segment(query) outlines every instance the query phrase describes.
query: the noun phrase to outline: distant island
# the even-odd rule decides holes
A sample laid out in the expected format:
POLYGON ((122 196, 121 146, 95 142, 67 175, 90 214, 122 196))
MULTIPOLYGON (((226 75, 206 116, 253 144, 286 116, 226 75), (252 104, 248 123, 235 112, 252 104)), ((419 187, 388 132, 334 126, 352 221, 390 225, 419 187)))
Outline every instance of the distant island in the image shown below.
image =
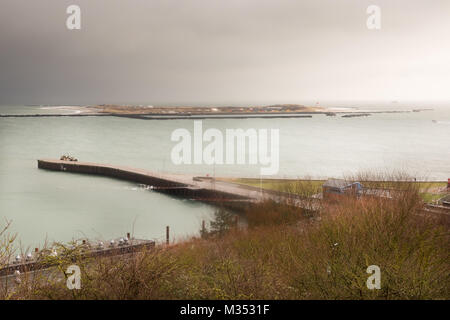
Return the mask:
POLYGON ((328 116, 335 116, 339 115, 344 118, 363 117, 381 113, 404 113, 428 111, 432 109, 392 110, 377 111, 361 110, 357 108, 330 108, 318 106, 307 106, 296 104, 277 104, 264 106, 166 106, 101 104, 103 105, 67 106, 47 106, 39 105, 43 109, 51 109, 60 110, 61 113, 10 114, 0 114, 0 117, 72 117, 95 116, 110 116, 125 117, 146 120, 188 119, 227 118, 239 119, 240 118, 311 118, 313 114, 322 114, 328 116))
POLYGON ((313 107, 295 104, 277 104, 278 105, 244 107, 228 106, 201 107, 197 106, 135 106, 113 105, 100 105, 89 107, 90 112, 95 112, 113 114, 120 114, 151 115, 207 115, 236 114, 283 113, 323 113, 327 112, 325 108, 317 106, 313 107))
POLYGON ((329 108, 318 106, 308 106, 296 104, 279 104, 264 106, 252 106, 248 107, 236 106, 208 106, 204 107, 196 106, 149 106, 105 105, 107 104, 87 107, 84 112, 93 114, 119 116, 143 119, 160 119, 213 118, 217 117, 242 118, 256 118, 260 117, 269 118, 293 117, 306 118, 312 117, 312 114, 324 114, 328 116, 337 116, 339 113, 343 118, 364 117, 369 116, 374 113, 402 113, 427 111, 431 109, 397 110, 375 111, 366 111, 349 108, 329 108))

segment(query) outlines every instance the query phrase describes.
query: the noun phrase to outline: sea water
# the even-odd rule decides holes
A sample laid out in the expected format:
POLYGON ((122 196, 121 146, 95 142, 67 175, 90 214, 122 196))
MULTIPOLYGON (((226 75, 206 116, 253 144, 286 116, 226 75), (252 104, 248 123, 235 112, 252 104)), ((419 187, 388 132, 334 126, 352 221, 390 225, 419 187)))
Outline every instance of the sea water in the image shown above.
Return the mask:
MULTIPOLYGON (((9 232, 16 233, 23 246, 39 246, 45 241, 65 241, 85 237, 105 240, 132 232, 135 237, 162 240, 165 236, 165 227, 170 225, 172 238, 179 239, 198 234, 202 220, 211 220, 215 208, 205 204, 160 194, 133 183, 102 177, 45 171, 37 168, 37 159, 44 158, 56 159, 66 152, 82 161, 128 166, 162 172, 229 177, 259 177, 260 167, 253 165, 174 165, 171 160, 171 150, 176 143, 171 140, 171 133, 178 128, 193 130, 193 120, 143 120, 113 117, 43 117, 39 118, 0 118, 0 227, 7 220, 12 222, 9 232)), ((446 181, 450 176, 450 106, 439 105, 428 111, 399 113, 375 113, 368 117, 343 118, 339 115, 334 117, 318 114, 310 118, 270 119, 203 119, 203 129, 214 128, 223 131, 227 129, 279 129, 280 138, 279 157, 279 172, 273 178, 309 177, 318 179, 335 178, 366 171, 404 171, 419 179, 446 181)), ((13 106, 0 107, 0 114, 72 113, 74 109, 13 106)), ((382 107, 370 106, 359 110, 391 110, 382 107)), ((412 109, 390 106, 404 111, 412 109)))

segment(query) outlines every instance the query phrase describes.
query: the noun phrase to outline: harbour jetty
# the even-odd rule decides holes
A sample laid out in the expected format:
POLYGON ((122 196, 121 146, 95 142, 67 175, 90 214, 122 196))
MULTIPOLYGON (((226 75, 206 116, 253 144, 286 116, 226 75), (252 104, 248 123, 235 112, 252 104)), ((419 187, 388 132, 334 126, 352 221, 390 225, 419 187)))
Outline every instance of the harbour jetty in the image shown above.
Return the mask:
POLYGON ((51 113, 47 114, 44 113, 40 114, 0 114, 0 118, 32 118, 53 117, 91 117, 108 116, 112 116, 112 114, 103 113, 105 114, 97 113, 86 113, 66 114, 55 114, 51 113))
POLYGON ((342 115, 342 118, 346 118, 361 117, 366 117, 372 115, 369 113, 356 113, 354 114, 346 114, 342 115))
POLYGON ((262 193, 258 190, 249 189, 237 185, 219 181, 209 177, 196 177, 192 175, 180 174, 176 174, 158 173, 145 170, 127 167, 76 161, 43 159, 38 161, 38 168, 55 171, 105 176, 119 179, 146 185, 149 189, 170 195, 179 196, 193 200, 209 202, 222 202, 257 201, 262 199, 262 193))
MULTIPOLYGON (((236 203, 255 203, 267 200, 272 200, 276 202, 280 202, 288 200, 291 205, 314 211, 320 207, 322 197, 306 197, 299 195, 278 191, 260 188, 216 179, 212 177, 201 177, 192 175, 184 174, 158 173, 146 170, 120 166, 65 160, 59 160, 43 159, 38 161, 38 168, 55 171, 105 176, 120 179, 145 185, 147 189, 192 200, 205 202, 213 204, 228 205, 232 206, 236 203)), ((439 207, 428 204, 425 206, 432 214, 439 209, 439 213, 449 213, 448 207, 440 206, 439 207)), ((386 192, 372 189, 365 189, 364 195, 379 196, 383 196, 386 192)))
POLYGON ((130 118, 134 119, 145 120, 181 120, 218 119, 239 119, 264 118, 268 119, 279 118, 312 118, 312 115, 306 115, 303 113, 300 114, 296 113, 281 113, 277 114, 261 113, 247 113, 243 114, 200 114, 168 115, 164 114, 160 115, 135 115, 137 114, 130 115, 126 115, 117 114, 113 116, 117 117, 130 118))

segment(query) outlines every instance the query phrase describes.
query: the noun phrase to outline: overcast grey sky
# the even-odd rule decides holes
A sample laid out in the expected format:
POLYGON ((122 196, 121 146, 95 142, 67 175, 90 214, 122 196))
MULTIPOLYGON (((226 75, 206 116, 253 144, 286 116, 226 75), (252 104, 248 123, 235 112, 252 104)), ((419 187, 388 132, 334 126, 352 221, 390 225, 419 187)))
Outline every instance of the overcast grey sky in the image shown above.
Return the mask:
POLYGON ((450 100, 450 0, 166 0, 0 0, 0 104, 79 104, 112 103, 186 104, 201 103, 223 104, 232 103, 301 103, 305 101, 368 100, 450 100), (81 30, 71 31, 66 29, 66 7, 74 3, 81 7, 81 30), (371 3, 381 7, 381 30, 368 30, 366 9, 371 3))

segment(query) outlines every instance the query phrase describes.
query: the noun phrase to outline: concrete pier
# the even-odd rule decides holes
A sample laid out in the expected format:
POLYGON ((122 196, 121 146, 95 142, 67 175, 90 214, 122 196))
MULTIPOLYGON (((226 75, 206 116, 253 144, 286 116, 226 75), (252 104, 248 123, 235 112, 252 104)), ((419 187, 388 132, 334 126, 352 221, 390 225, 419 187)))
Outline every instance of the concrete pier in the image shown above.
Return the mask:
POLYGON ((47 170, 98 175, 116 178, 128 181, 147 185, 152 189, 156 191, 172 195, 184 197, 189 199, 210 202, 243 201, 257 201, 262 199, 262 192, 240 187, 240 186, 212 179, 196 177, 191 175, 185 175, 157 173, 145 170, 121 166, 117 166, 84 162, 43 159, 38 161, 38 168, 47 170))

